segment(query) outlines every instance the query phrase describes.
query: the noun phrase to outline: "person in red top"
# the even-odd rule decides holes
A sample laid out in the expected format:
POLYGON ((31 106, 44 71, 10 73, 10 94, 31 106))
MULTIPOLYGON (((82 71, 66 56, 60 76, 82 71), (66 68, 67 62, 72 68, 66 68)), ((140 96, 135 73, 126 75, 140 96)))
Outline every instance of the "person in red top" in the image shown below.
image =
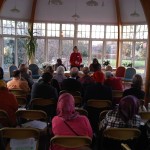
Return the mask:
POLYGON ((70 56, 70 62, 71 68, 73 67, 77 67, 80 71, 80 65, 82 62, 82 57, 80 53, 79 54, 77 46, 74 46, 73 51, 70 56))
MULTIPOLYGON (((18 103, 16 98, 13 94, 9 92, 8 87, 7 89, 6 84, 2 84, 1 82, 0 87, 0 109, 5 110, 8 114, 10 122, 12 126, 16 126, 16 118, 15 113, 18 109, 18 103)), ((4 122, 0 122, 3 126, 7 126, 4 122)))

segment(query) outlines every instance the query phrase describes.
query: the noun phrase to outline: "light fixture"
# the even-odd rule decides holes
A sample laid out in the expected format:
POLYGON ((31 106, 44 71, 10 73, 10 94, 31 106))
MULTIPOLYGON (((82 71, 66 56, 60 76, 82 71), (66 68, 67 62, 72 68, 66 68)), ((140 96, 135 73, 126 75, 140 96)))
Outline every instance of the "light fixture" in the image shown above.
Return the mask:
POLYGON ((137 13, 136 8, 136 0, 134 0, 134 12, 129 15, 132 17, 139 17, 140 15, 141 14, 137 13))
POLYGON ((89 6, 98 6, 98 2, 94 0, 89 0, 86 4, 89 6))
POLYGON ((62 5, 64 3, 60 0, 49 0, 48 3, 49 5, 53 4, 54 5, 62 5))
POLYGON ((15 5, 14 6, 10 11, 15 13, 19 13, 20 11, 20 10, 16 8, 16 0, 15 1, 15 5))
POLYGON ((80 19, 80 16, 76 13, 77 1, 78 0, 76 0, 75 5, 75 13, 76 14, 72 15, 72 17, 76 22, 79 17, 80 19))

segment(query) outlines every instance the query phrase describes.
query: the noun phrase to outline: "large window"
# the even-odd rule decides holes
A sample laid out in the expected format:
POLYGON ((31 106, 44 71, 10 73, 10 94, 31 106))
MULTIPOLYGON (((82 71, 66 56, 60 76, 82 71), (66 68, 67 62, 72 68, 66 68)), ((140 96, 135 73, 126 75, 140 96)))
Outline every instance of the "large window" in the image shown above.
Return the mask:
POLYGON ((117 39, 118 37, 118 27, 116 26, 111 26, 113 25, 109 26, 107 24, 106 29, 106 39, 117 39))
POLYGON ((72 37, 73 39, 74 35, 74 25, 72 24, 62 24, 62 29, 61 36, 64 37, 72 37))
POLYGON ((15 35, 15 21, 7 20, 3 20, 3 34, 14 35, 15 35))
POLYGON ((97 39, 101 38, 104 38, 104 25, 92 25, 92 36, 90 37, 95 38, 99 38, 97 39))
POLYGON ((60 24, 50 23, 48 23, 47 26, 47 36, 54 37, 59 37, 60 35, 60 24))
POLYGON ((122 36, 124 36, 121 38, 126 39, 133 39, 134 37, 134 27, 136 26, 132 25, 125 25, 127 26, 123 26, 122 36))
POLYGON ((80 38, 90 38, 90 25, 78 25, 77 37, 80 38))
POLYGON ((45 36, 45 23, 34 23, 33 29, 34 29, 33 33, 34 31, 34 36, 45 36))
POLYGON ((19 35, 27 35, 28 33, 27 29, 28 31, 28 24, 29 23, 25 22, 18 21, 16 27, 16 32, 17 30, 16 34, 19 35))

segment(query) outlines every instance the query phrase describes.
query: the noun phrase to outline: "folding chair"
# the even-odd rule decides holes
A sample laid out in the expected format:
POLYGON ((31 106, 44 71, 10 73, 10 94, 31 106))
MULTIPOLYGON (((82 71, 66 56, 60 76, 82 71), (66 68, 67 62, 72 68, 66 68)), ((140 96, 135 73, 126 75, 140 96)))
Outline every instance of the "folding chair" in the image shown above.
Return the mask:
MULTIPOLYGON (((5 144, 4 143, 5 147, 5 150, 10 150, 10 148, 11 150, 10 143, 12 141, 8 142, 9 141, 4 139, 14 139, 15 141, 18 140, 24 140, 22 139, 26 140, 30 138, 34 138, 35 140, 35 142, 36 150, 38 150, 39 140, 39 135, 40 135, 38 130, 37 129, 29 128, 4 128, 0 129, 1 136, 5 144)), ((23 149, 24 148, 24 144, 23 146, 22 144, 22 148, 21 147, 21 146, 19 147, 17 148, 20 149, 18 148, 22 149, 23 149)), ((30 147, 33 146, 33 142, 32 144, 31 142, 30 147)), ((15 145, 17 146, 19 145, 15 145)))
POLYGON ((91 138, 90 138, 86 136, 56 136, 52 137, 50 141, 51 143, 51 147, 53 147, 53 145, 59 145, 60 147, 67 148, 80 148, 85 147, 90 150, 90 147, 92 142, 91 138))
POLYGON ((9 91, 15 95, 17 97, 26 97, 27 95, 22 89, 18 89, 12 88, 14 89, 9 89, 9 91))
POLYGON ((121 143, 121 146, 123 150, 131 150, 131 149, 127 144, 121 143))
POLYGON ((86 115, 84 116, 88 117, 88 113, 87 110, 86 110, 82 108, 77 107, 74 109, 78 112, 79 112, 80 115, 86 115))
POLYGON ((73 95, 74 96, 81 96, 81 93, 78 91, 73 91, 64 90, 60 91, 59 95, 63 94, 64 93, 69 93, 73 95))
POLYGON ((81 96, 73 96, 75 101, 75 106, 78 107, 82 106, 82 103, 83 101, 81 96))
POLYGON ((113 103, 116 104, 118 104, 123 95, 123 91, 119 90, 112 90, 113 103))
POLYGON ((141 134, 141 131, 139 129, 133 128, 107 128, 109 129, 105 129, 103 133, 103 138, 104 138, 102 142, 104 147, 107 147, 107 149, 121 149, 121 143, 128 144, 133 148, 134 147, 135 149, 137 142, 137 141, 141 134))

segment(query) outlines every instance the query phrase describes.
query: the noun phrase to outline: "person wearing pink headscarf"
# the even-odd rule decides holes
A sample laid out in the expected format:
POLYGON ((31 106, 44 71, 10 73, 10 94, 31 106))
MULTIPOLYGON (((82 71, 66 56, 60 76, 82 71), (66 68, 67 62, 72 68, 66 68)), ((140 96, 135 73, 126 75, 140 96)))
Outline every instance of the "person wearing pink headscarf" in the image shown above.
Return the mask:
POLYGON ((110 111, 107 113, 105 118, 101 121, 100 126, 101 129, 112 127, 121 128, 126 128, 124 127, 131 128, 136 128, 140 127, 141 119, 142 118, 138 115, 139 109, 139 100, 135 97, 130 95, 125 97, 120 100, 118 108, 115 109, 110 111))
MULTIPOLYGON (((65 94, 61 94, 58 100, 57 107, 57 116, 55 116, 52 120, 52 133, 55 135, 53 136, 57 135, 61 136, 65 135, 72 136, 87 136, 91 138, 92 140, 93 134, 92 129, 88 119, 86 116, 81 115, 77 112, 75 110, 75 105, 74 98, 71 94, 67 93, 63 93, 65 94)), ((61 146, 53 145, 52 146, 52 150, 65 150, 65 148, 59 147, 61 146)), ((76 150, 78 149, 73 149, 76 150)), ((68 148, 67 150, 69 150, 68 148)))

